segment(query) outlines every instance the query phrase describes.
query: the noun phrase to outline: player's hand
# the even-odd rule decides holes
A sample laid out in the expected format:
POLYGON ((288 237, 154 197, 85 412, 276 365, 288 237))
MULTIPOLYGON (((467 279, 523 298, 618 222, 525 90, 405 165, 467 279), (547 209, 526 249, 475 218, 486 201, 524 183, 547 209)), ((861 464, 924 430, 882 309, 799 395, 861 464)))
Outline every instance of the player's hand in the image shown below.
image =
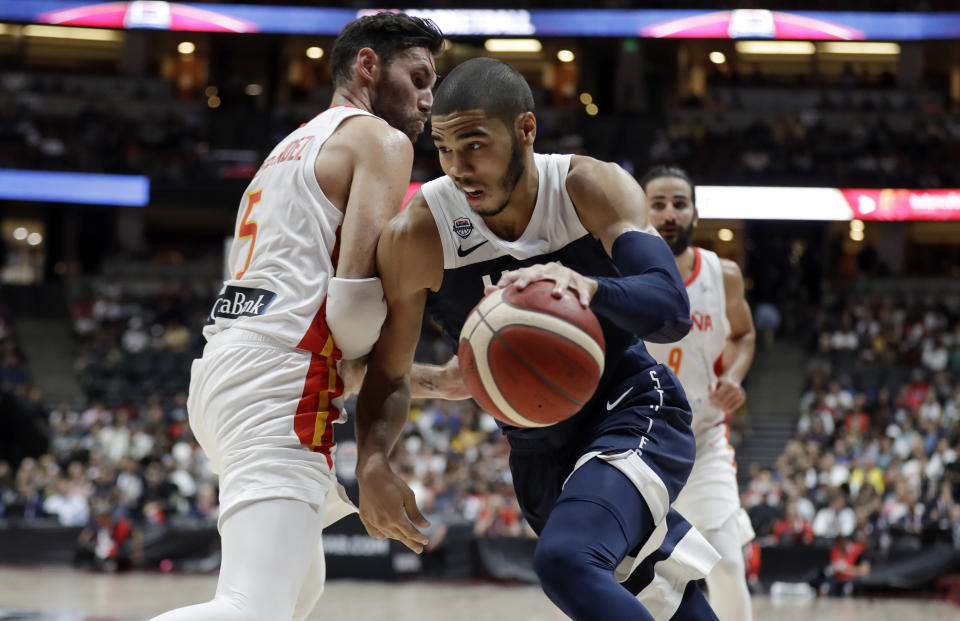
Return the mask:
POLYGON ((520 290, 534 282, 541 280, 546 280, 554 282, 553 297, 560 298, 568 288, 573 291, 583 307, 588 306, 598 286, 597 281, 586 277, 564 266, 558 262, 551 262, 546 264, 539 264, 503 273, 496 285, 485 287, 485 295, 499 288, 506 288, 515 284, 520 290))
POLYGON ((359 515, 370 536, 378 539, 391 538, 401 542, 416 553, 422 552, 429 539, 416 527, 429 528, 431 523, 422 515, 417 506, 413 492, 405 482, 393 472, 385 458, 370 458, 364 464, 357 467, 357 477, 359 488, 359 515))
POLYGON ((725 412, 734 412, 740 408, 745 402, 745 395, 740 385, 728 379, 720 378, 709 394, 710 402, 725 412))

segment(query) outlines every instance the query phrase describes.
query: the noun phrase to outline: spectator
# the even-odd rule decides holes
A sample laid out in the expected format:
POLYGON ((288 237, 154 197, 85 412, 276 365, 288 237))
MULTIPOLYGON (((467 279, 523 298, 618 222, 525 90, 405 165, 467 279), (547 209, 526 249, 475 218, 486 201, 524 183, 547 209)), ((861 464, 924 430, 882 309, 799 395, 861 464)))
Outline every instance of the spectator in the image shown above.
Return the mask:
POLYGON ((814 533, 817 537, 834 538, 840 536, 848 537, 852 535, 856 527, 856 516, 854 510, 848 506, 845 495, 839 490, 835 490, 831 495, 829 505, 819 510, 814 519, 812 527, 814 533))

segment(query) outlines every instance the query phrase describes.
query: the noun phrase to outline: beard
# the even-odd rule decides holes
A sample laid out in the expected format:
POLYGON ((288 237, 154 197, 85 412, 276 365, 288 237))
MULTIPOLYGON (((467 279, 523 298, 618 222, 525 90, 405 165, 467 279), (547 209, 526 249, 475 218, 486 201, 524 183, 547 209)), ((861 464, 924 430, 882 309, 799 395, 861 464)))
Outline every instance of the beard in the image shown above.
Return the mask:
POLYGON ((506 197, 503 203, 497 208, 484 212, 476 212, 482 217, 493 217, 504 211, 508 204, 514 190, 517 184, 525 171, 525 165, 523 159, 523 152, 515 135, 512 136, 511 153, 507 168, 500 180, 500 185, 502 189, 506 191, 506 197))
POLYGON ((406 94, 400 88, 389 79, 389 75, 382 78, 375 88, 376 99, 372 111, 375 115, 385 120, 388 124, 404 133, 413 143, 422 132, 419 122, 425 120, 425 116, 417 111, 405 110, 402 105, 396 103, 410 97, 406 94))
POLYGON ((679 229, 675 238, 673 241, 667 241, 668 245, 675 256, 680 256, 690 245, 693 236, 694 224, 692 221, 686 228, 679 229))

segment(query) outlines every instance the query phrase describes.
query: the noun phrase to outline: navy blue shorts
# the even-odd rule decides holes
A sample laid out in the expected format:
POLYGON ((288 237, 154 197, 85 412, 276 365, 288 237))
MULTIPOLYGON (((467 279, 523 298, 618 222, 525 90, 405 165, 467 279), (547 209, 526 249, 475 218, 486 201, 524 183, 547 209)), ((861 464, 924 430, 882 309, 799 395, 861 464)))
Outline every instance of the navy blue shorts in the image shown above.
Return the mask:
POLYGON ((510 465, 515 489, 524 517, 537 533, 541 532, 567 478, 573 471, 581 457, 590 454, 607 456, 635 452, 662 482, 671 503, 675 500, 691 471, 696 450, 691 424, 690 408, 678 379, 670 370, 662 365, 655 365, 614 385, 605 395, 597 395, 592 401, 592 411, 580 413, 577 417, 581 422, 573 434, 566 430, 561 437, 552 437, 549 433, 528 439, 519 434, 507 434, 511 445, 510 465))

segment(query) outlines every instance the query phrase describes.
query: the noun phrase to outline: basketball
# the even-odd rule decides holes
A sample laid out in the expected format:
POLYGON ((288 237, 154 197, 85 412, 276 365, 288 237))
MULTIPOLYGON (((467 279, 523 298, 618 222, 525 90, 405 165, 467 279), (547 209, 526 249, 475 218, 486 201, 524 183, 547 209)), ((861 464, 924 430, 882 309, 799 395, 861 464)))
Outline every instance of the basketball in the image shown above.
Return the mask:
POLYGON ((495 291, 484 297, 468 316, 460 335, 458 353, 461 376, 468 390, 480 406, 504 423, 520 427, 545 427, 565 420, 580 410, 595 392, 604 368, 604 339, 599 322, 590 308, 583 308, 575 296, 566 294, 559 299, 552 296, 554 282, 538 280, 521 290, 513 286, 495 291))

